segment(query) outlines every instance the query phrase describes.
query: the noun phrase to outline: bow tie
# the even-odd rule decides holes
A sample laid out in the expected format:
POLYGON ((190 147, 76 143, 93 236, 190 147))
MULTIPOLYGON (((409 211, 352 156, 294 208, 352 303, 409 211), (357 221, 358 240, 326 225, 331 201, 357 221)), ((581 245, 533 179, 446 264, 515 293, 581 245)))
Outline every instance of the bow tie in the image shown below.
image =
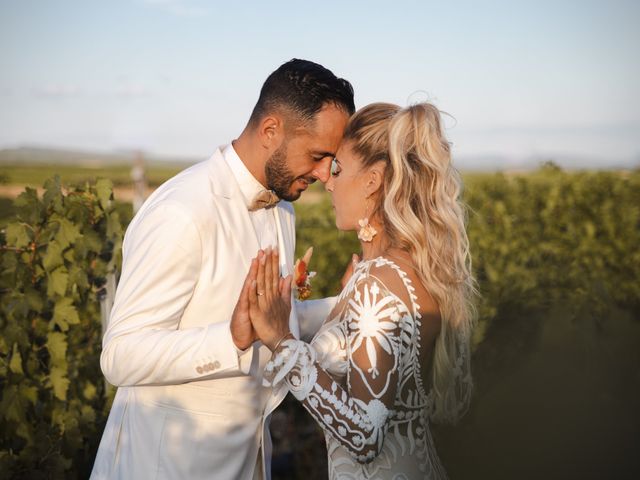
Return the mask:
POLYGON ((269 190, 262 190, 254 197, 248 209, 251 212, 264 208, 268 208, 272 207, 280 201, 280 199, 273 191, 269 190))

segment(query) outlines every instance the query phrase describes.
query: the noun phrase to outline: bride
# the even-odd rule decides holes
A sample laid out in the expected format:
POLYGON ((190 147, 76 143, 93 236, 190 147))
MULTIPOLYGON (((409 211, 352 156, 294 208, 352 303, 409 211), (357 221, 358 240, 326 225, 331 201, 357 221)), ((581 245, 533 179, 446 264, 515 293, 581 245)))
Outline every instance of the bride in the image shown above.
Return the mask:
POLYGON ((403 109, 392 104, 374 103, 358 111, 350 120, 326 185, 335 209, 337 227, 342 230, 357 230, 363 255, 328 318, 310 344, 294 338, 289 329, 291 278, 279 279, 277 252, 259 252, 250 295, 250 314, 257 336, 274 352, 265 370, 265 380, 274 385, 283 382, 325 431, 330 479, 439 479, 447 477, 434 448, 429 422, 455 422, 468 407, 472 385, 469 367, 469 344, 473 318, 471 300, 474 294, 464 210, 460 202, 461 180, 451 163, 450 146, 443 134, 439 111, 428 102, 403 109))

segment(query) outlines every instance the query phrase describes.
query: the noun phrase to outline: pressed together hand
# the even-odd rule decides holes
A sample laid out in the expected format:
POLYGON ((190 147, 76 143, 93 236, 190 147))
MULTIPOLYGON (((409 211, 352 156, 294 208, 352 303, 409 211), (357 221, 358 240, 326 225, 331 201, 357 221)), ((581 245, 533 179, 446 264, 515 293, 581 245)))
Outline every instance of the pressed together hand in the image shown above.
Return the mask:
POLYGON ((235 308, 233 312, 230 327, 232 338, 236 347, 242 350, 249 348, 258 338, 251 322, 249 306, 249 291, 252 287, 252 281, 256 278, 258 267, 255 258, 252 262, 235 308))
MULTIPOLYGON (((281 278, 279 272, 279 261, 277 249, 268 249, 258 251, 258 257, 253 259, 232 317, 231 326, 231 332, 233 340, 236 346, 243 350, 251 346, 254 341, 260 340, 268 347, 273 350, 284 337, 290 333, 289 324, 289 317, 291 309, 291 297, 292 277, 281 278)), ((341 280, 343 289, 353 273, 355 265, 360 260, 358 255, 354 254, 341 280)))
POLYGON ((264 251, 259 251, 257 259, 253 260, 249 274, 251 285, 248 290, 249 308, 249 317, 256 336, 270 349, 274 350, 282 339, 290 334, 289 319, 291 308, 291 274, 285 278, 280 277, 278 253, 275 249, 268 248, 264 251))

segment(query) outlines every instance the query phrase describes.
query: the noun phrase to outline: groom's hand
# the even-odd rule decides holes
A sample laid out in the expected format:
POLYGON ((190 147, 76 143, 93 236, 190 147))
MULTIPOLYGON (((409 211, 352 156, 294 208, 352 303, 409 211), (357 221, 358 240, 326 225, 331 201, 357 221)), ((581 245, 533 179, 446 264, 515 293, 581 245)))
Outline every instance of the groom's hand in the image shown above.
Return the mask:
POLYGON ((230 328, 233 341, 237 348, 244 350, 251 346, 253 342, 258 339, 250 319, 249 312, 249 290, 253 281, 256 279, 257 271, 257 260, 253 259, 251 266, 246 278, 239 298, 232 315, 230 328))
POLYGON ((284 279, 280 277, 277 250, 268 248, 264 251, 260 251, 258 255, 258 267, 256 280, 252 282, 252 287, 249 292, 250 317, 256 333, 263 344, 273 351, 280 341, 291 334, 289 324, 291 308, 291 274, 284 279))

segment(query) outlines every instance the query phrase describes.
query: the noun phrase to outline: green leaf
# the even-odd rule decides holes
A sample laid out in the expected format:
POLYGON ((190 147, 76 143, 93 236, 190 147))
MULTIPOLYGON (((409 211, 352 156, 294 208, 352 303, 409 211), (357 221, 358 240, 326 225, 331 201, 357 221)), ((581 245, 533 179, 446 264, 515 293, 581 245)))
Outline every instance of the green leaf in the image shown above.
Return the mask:
POLYGON ((109 206, 112 193, 113 183, 108 179, 99 179, 96 183, 95 188, 98 199, 101 207, 106 210, 109 206))
POLYGON ((61 432, 63 433, 65 429, 64 421, 65 422, 66 409, 59 404, 56 404, 52 410, 51 415, 51 424, 58 426, 61 432))
POLYGON ((69 245, 76 241, 76 240, 81 234, 78 225, 74 224, 65 218, 61 218, 58 220, 59 224, 59 228, 57 233, 55 239, 59 244, 62 250, 66 249, 69 245))
POLYGON ((30 232, 25 224, 14 222, 7 225, 6 230, 6 234, 7 244, 19 248, 23 248, 29 245, 30 241, 31 241, 30 232))
POLYGON ((32 433, 33 428, 32 425, 26 424, 21 422, 16 429, 16 435, 26 440, 28 445, 32 445, 34 441, 32 433))
POLYGON ((31 288, 25 290, 24 296, 30 310, 35 312, 39 312, 43 309, 44 305, 44 300, 42 294, 38 291, 31 288))
POLYGON ((26 187, 25 191, 20 194, 13 203, 16 208, 18 217, 19 218, 32 225, 36 225, 41 222, 43 210, 42 205, 38 197, 36 189, 30 187, 26 187))
POLYGON ((119 217, 116 212, 115 214, 110 214, 107 218, 107 236, 112 237, 116 235, 120 235, 122 232, 122 226, 119 219, 119 217))
POLYGON ((81 408, 81 418, 84 424, 87 425, 91 425, 95 423, 96 415, 96 411, 91 406, 87 405, 83 405, 81 408))
POLYGON ((14 343, 13 348, 11 359, 9 366, 10 370, 14 373, 19 374, 24 374, 22 366, 22 358, 17 343, 14 343))
POLYGON ((66 364, 67 342, 65 334, 58 332, 49 332, 46 345, 50 356, 52 365, 61 366, 66 364))
POLYGON ((34 267, 33 275, 35 279, 39 279, 43 277, 45 274, 45 270, 40 266, 41 265, 36 263, 34 267))
POLYGON ((90 287, 86 271, 82 268, 77 265, 72 265, 69 270, 69 282, 79 287, 84 290, 89 289, 90 287))
POLYGON ((24 408, 21 403, 17 385, 9 385, 3 389, 2 398, 0 401, 0 416, 7 420, 21 423, 24 419, 24 408))
POLYGON ((66 268, 63 267, 59 267, 49 274, 48 277, 47 295, 51 297, 55 294, 61 296, 65 295, 67 289, 68 281, 69 276, 66 268))
POLYGON ((77 242, 77 249, 85 248, 87 251, 91 251, 96 253, 100 253, 103 247, 104 238, 103 240, 98 234, 91 230, 87 230, 83 236, 82 239, 77 242))
MULTIPOLYGON (((79 250, 76 248, 72 249, 67 249, 63 255, 63 259, 71 263, 75 261, 75 253, 79 250)), ((77 248, 77 243, 76 246, 77 248)))
POLYGON ((58 325, 63 332, 68 330, 68 324, 78 324, 80 320, 76 309, 71 298, 66 297, 57 300, 54 309, 54 313, 52 321, 53 323, 58 325))
POLYGON ((97 390, 94 384, 89 381, 87 381, 87 382, 84 389, 83 390, 83 396, 88 400, 92 400, 96 397, 97 390))
POLYGON ((55 211, 61 211, 63 207, 63 196, 61 190, 61 181, 59 175, 56 175, 52 178, 50 178, 45 181, 44 186, 45 192, 43 196, 43 201, 46 206, 51 207, 55 211))
POLYGON ((70 382, 66 375, 66 371, 61 368, 57 367, 53 367, 50 372, 49 377, 50 382, 53 389, 55 397, 60 400, 65 401, 67 397, 68 386, 70 382))
POLYGON ((50 272, 59 266, 63 264, 62 249, 60 245, 56 240, 52 240, 48 245, 44 256, 42 260, 42 263, 46 271, 50 272))
POLYGON ((21 397, 26 399, 33 405, 35 405, 37 401, 37 397, 38 391, 36 387, 22 384, 19 387, 19 393, 21 397))

